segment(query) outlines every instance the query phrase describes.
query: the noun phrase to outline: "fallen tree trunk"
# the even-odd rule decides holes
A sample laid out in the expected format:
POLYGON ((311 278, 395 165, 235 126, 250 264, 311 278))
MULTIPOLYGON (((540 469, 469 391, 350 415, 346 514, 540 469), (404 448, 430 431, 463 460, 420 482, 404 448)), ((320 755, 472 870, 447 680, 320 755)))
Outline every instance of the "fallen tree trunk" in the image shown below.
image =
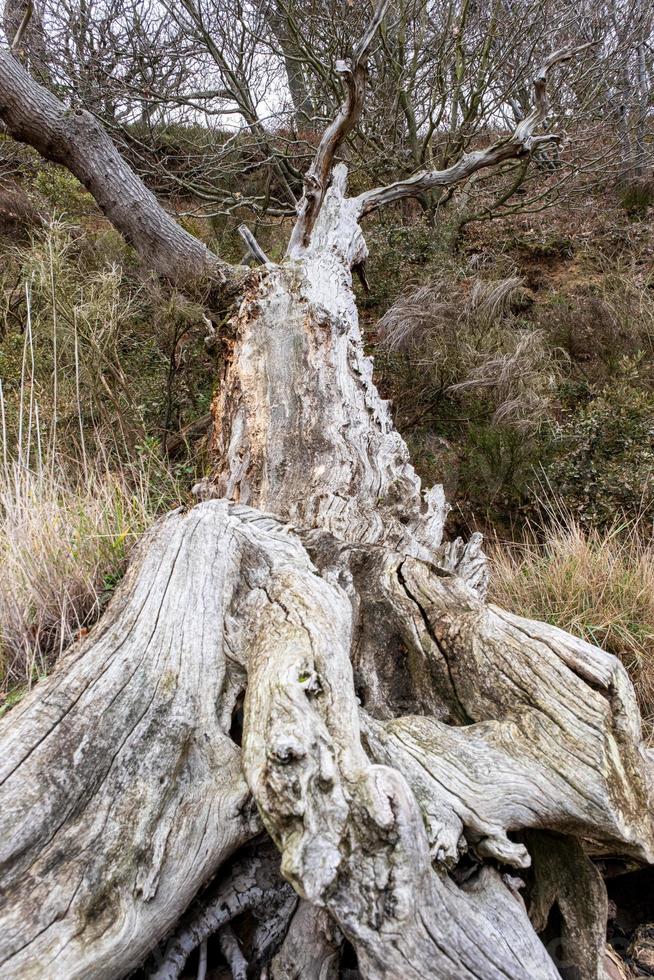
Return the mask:
MULTIPOLYGON (((525 869, 532 860, 523 830, 543 830, 647 862, 654 856, 650 774, 631 685, 617 660, 559 631, 483 605, 480 555, 441 545, 445 507, 440 490, 423 495, 403 444, 374 388, 358 330, 351 290, 352 243, 362 246, 340 174, 318 219, 317 251, 290 267, 259 273, 233 322, 232 355, 217 404, 217 473, 210 491, 223 497, 170 515, 146 538, 126 580, 99 625, 3 723, 2 785, 3 977, 115 977, 127 974, 167 938, 202 887, 238 849, 262 829, 253 801, 282 856, 281 873, 310 905, 326 910, 355 949, 365 977, 548 977, 557 973, 502 868, 525 869), (233 716, 245 691, 242 752, 234 742, 233 716), (456 874, 473 856, 470 875, 461 881, 456 874)), ((584 921, 590 976, 600 976, 606 909, 600 897, 584 921)), ((547 902, 540 893, 537 922, 547 918, 547 902)))
POLYGON ((643 745, 634 692, 616 658, 560 631, 485 604, 486 567, 479 541, 444 543, 447 506, 440 486, 425 492, 372 380, 372 362, 364 354, 352 284, 352 268, 365 260, 366 247, 359 224, 367 199, 346 197, 346 168, 332 168, 339 127, 323 146, 289 260, 252 271, 225 336, 224 375, 213 407, 215 472, 196 489, 203 503, 168 515, 145 538, 125 580, 97 627, 0 724, 1 973, 4 978, 120 978, 138 969, 161 980, 179 976, 196 946, 204 965, 213 933, 233 976, 337 977, 341 955, 354 959, 366 978, 546 978, 558 976, 550 932, 583 980, 604 977, 607 900, 590 856, 623 856, 634 862, 654 861, 652 758, 643 745))
POLYGON ((90 112, 80 107, 71 110, 61 103, 50 91, 33 81, 10 51, 0 49, 0 115, 13 137, 34 147, 47 158, 68 168, 92 194, 104 214, 136 249, 148 268, 186 288, 201 281, 206 289, 207 282, 217 289, 234 277, 234 269, 214 254, 199 240, 187 232, 159 205, 154 196, 124 160, 100 124, 90 112))

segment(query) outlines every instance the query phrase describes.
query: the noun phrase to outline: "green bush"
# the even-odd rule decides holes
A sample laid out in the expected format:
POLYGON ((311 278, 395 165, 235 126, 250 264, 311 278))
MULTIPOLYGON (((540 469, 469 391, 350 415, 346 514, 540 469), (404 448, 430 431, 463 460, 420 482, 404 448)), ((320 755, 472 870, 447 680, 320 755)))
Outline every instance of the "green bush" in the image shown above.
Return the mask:
POLYGON ((91 196, 71 173, 64 169, 53 165, 45 165, 37 174, 33 184, 35 189, 48 203, 57 214, 78 214, 92 210, 96 210, 95 202, 91 196))
POLYGON ((562 355, 550 348, 545 331, 532 328, 524 315, 530 301, 522 279, 514 274, 499 276, 497 267, 492 275, 451 274, 433 278, 425 285, 408 287, 378 322, 377 329, 383 340, 376 364, 382 382, 391 385, 398 425, 416 451, 415 466, 426 482, 443 482, 450 498, 469 517, 509 525, 529 500, 529 488, 536 467, 542 463, 549 439, 549 425, 560 379, 562 355))
POLYGON ((56 436, 59 449, 68 454, 82 438, 91 454, 95 443, 105 448, 111 446, 114 460, 130 458, 138 444, 151 437, 163 442, 168 433, 174 433, 207 412, 216 373, 215 356, 204 346, 207 330, 201 306, 153 281, 144 282, 134 274, 132 252, 113 230, 103 225, 78 237, 69 221, 61 219, 35 233, 28 244, 14 249, 4 270, 0 274, 0 296, 4 301, 4 326, 0 358, 9 445, 14 445, 18 435, 21 382, 26 365, 32 382, 42 430, 48 440, 56 436))
POLYGON ((553 458, 546 471, 547 480, 566 506, 583 526, 605 527, 611 525, 619 514, 654 517, 654 394, 622 382, 616 386, 604 388, 599 395, 586 404, 581 404, 563 421, 553 427, 553 458))
POLYGON ((412 203, 404 216, 400 213, 382 211, 366 225, 365 232, 369 253, 367 276, 370 284, 371 292, 360 296, 360 306, 384 310, 393 302, 406 284, 417 279, 423 282, 436 275, 441 276, 450 272, 456 276, 455 268, 449 247, 453 230, 451 222, 446 218, 437 218, 434 223, 412 203))
POLYGON ((547 427, 526 430, 491 420, 470 425, 465 435, 462 451, 463 456, 460 474, 460 491, 472 519, 483 520, 497 526, 508 527, 519 524, 531 512, 532 489, 540 468, 550 449, 547 427))

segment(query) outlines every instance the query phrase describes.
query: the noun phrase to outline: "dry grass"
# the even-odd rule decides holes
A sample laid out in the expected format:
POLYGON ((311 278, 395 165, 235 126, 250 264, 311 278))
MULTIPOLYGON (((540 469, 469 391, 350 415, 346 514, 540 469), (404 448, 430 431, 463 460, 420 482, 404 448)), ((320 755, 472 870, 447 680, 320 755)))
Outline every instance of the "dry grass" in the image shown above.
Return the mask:
MULTIPOLYGON (((160 513, 179 502, 182 492, 178 479, 169 471, 154 444, 141 443, 128 461, 117 452, 114 438, 105 429, 88 428, 80 393, 88 362, 103 354, 93 346, 83 348, 87 361, 81 356, 78 332, 72 327, 72 366, 61 359, 62 336, 54 305, 50 327, 53 333, 52 366, 46 383, 36 377, 34 353, 35 337, 31 299, 32 278, 26 286, 26 314, 20 382, 13 385, 9 404, 0 378, 0 713, 12 704, 20 690, 42 676, 71 641, 96 620, 125 567, 132 546, 160 513), (64 428, 59 410, 64 385, 73 391, 66 410, 66 441, 58 438, 64 428), (90 452, 85 441, 90 434, 94 450, 90 452), (75 439, 69 436, 69 426, 76 430, 75 439), (60 444, 68 443, 65 455, 60 444)), ((106 280, 105 307, 110 306, 117 287, 106 280)))
POLYGON ((617 524, 607 533, 583 530, 572 518, 559 510, 546 531, 529 533, 521 544, 496 544, 490 548, 492 567, 491 593, 493 601, 519 614, 546 621, 583 637, 620 657, 629 671, 636 688, 648 737, 654 740, 654 541, 651 528, 639 519, 627 524, 617 524))
POLYGON ((378 322, 377 329, 384 347, 392 351, 401 350, 419 343, 427 332, 441 330, 444 324, 451 323, 453 310, 452 295, 457 289, 457 285, 445 279, 434 279, 427 283, 409 286, 396 300, 378 322))
POLYGON ((121 251, 103 237, 80 238, 79 230, 64 220, 53 220, 33 234, 30 241, 7 250, 7 268, 0 270, 0 333, 4 339, 0 351, 0 375, 4 376, 8 436, 15 449, 20 412, 21 378, 28 379, 38 397, 43 430, 67 453, 79 451, 79 417, 83 418, 89 448, 97 431, 101 444, 110 442, 117 455, 130 455, 163 418, 165 384, 168 360, 165 348, 169 322, 149 286, 135 281, 121 251))
POLYGON ((470 351, 468 372, 464 380, 449 386, 449 393, 476 392, 490 399, 494 407, 492 418, 496 423, 507 423, 522 429, 539 425, 548 409, 558 376, 556 363, 552 350, 548 348, 543 331, 518 331, 509 338, 503 337, 503 348, 481 352, 470 351))
POLYGON ((158 499, 144 467, 137 473, 112 473, 98 465, 87 466, 86 472, 75 477, 60 459, 50 459, 45 467, 30 471, 16 462, 0 465, 0 697, 17 685, 30 684, 44 674, 66 646, 97 618, 122 572, 133 544, 151 523, 164 499, 158 499))
POLYGON ((405 352, 438 389, 469 406, 475 402, 473 414, 478 414, 481 401, 492 421, 523 430, 537 427, 547 415, 560 373, 561 350, 550 345, 544 330, 525 328, 524 320, 519 314, 525 294, 523 279, 514 275, 498 279, 483 279, 477 276, 456 280, 436 279, 427 284, 407 289, 380 320, 377 326, 384 348, 391 352, 405 352))
POLYGON ((524 280, 517 275, 495 280, 473 279, 463 315, 465 319, 473 317, 478 321, 480 326, 490 328, 499 320, 509 315, 515 303, 520 301, 524 292, 524 280))
POLYGON ((384 346, 390 350, 398 350, 432 340, 434 335, 453 330, 458 336, 471 329, 486 331, 510 314, 512 308, 524 296, 524 282, 521 277, 511 276, 506 278, 487 280, 478 277, 462 280, 453 277, 434 279, 427 283, 409 286, 396 300, 379 321, 377 327, 384 346))

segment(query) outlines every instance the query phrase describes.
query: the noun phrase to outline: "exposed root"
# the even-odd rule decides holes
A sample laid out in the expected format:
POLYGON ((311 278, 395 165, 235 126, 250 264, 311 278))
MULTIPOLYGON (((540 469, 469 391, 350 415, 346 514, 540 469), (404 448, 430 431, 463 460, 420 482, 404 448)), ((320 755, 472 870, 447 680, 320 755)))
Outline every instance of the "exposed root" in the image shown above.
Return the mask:
POLYGON ((207 940, 205 940, 200 943, 199 952, 199 960, 197 976, 197 980, 205 980, 207 971, 207 940))
MULTIPOLYGON (((75 977, 112 978, 128 972, 179 922, 152 978, 178 978, 191 952, 216 933, 236 976, 268 969, 271 978, 290 978, 290 957, 297 956, 311 978, 335 970, 341 931, 354 947, 362 975, 369 979, 438 977, 444 980, 554 980, 558 975, 512 882, 494 864, 525 867, 536 850, 513 836, 529 827, 593 841, 593 847, 648 860, 653 855, 650 789, 632 687, 616 660, 559 632, 487 607, 464 581, 428 563, 370 545, 312 546, 317 566, 298 537, 272 517, 246 507, 213 500, 163 520, 107 618, 61 670, 15 711, 6 750, 3 818, 11 831, 2 842, 9 900, 4 909, 4 977, 75 977), (363 707, 358 703, 352 662, 381 665, 394 649, 400 638, 428 714, 398 716, 392 690, 402 669, 396 664, 363 707), (265 826, 281 854, 281 882, 276 852, 258 844, 226 866, 224 861, 259 830, 240 777, 241 761, 265 826), (229 733, 246 684, 241 752, 229 733), (43 773, 62 774, 61 758, 71 758, 65 781, 43 793, 43 773), (459 858, 467 848, 481 862, 462 875, 459 858), (220 878, 188 908, 200 885, 221 867, 220 878), (256 924, 246 937, 236 919, 245 911, 256 924), (298 892, 304 900, 289 927, 298 892)), ((546 863, 537 864, 532 914, 538 925, 555 905, 564 916, 567 934, 600 969, 603 893, 576 843, 565 843, 593 899, 587 915, 575 907, 575 881, 566 877, 565 860, 552 871, 557 894, 543 884, 546 863)))
POLYGON ((562 974, 568 973, 589 980, 604 980, 604 968, 608 903, 604 882, 578 841, 540 832, 531 832, 526 836, 533 863, 533 877, 529 898, 529 914, 533 925, 542 938, 562 974))
POLYGON ((269 980, 336 980, 338 973, 338 963, 340 950, 342 943, 342 935, 327 912, 301 899, 281 948, 272 962, 269 971, 269 980))
POLYGON ((231 926, 225 925, 219 930, 218 935, 219 943, 221 951, 230 968, 233 980, 247 980, 248 970, 248 963, 243 954, 237 938, 231 926))
POLYGON ((138 964, 177 921, 202 886, 236 850, 262 829, 241 773, 240 751, 229 736, 232 708, 245 678, 243 668, 229 660, 222 637, 229 566, 227 509, 169 514, 143 542, 139 556, 99 626, 64 658, 56 670, 0 723, 0 866, 3 892, 0 972, 3 977, 114 980, 138 964))
MULTIPOLYGON (((246 976, 247 964, 230 924, 239 915, 248 912, 261 916, 268 924, 267 931, 278 914, 285 930, 297 900, 291 888, 279 876, 279 854, 269 842, 251 846, 247 853, 235 860, 230 870, 222 871, 219 880, 197 899, 182 919, 172 937, 168 940, 163 959, 149 975, 152 980, 175 980, 182 972, 187 960, 195 949, 215 934, 219 934, 220 946, 236 978, 246 976)), ((256 951, 259 959, 262 951, 259 947, 256 951)))

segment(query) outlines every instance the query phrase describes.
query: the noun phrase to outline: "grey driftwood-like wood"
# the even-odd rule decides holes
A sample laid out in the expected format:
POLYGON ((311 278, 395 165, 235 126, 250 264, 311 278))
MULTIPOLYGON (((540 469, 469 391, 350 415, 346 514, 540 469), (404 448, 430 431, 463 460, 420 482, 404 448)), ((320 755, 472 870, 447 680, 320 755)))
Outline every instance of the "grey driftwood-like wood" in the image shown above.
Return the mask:
POLYGON ((342 79, 345 90, 345 97, 336 116, 325 130, 312 163, 305 175, 303 195, 297 206, 298 216, 289 240, 287 255, 294 258, 301 257, 311 244, 312 233, 330 183, 335 155, 340 146, 359 120, 363 108, 365 92, 366 62, 369 51, 389 5, 389 0, 378 0, 374 14, 364 34, 354 46, 351 59, 336 62, 335 70, 342 79))
POLYGON ((2 889, 0 975, 22 977, 119 977, 147 955, 153 945, 170 931, 202 885, 233 852, 261 828, 241 773, 240 752, 229 735, 232 708, 245 679, 241 668, 226 657, 221 638, 224 628, 223 605, 225 596, 218 577, 209 597, 204 587, 208 568, 218 571, 221 521, 199 508, 187 515, 171 514, 143 544, 140 556, 96 632, 70 652, 52 675, 2 721, 0 776, 0 862, 2 889))
POLYGON ((174 980, 180 975, 190 955, 214 934, 225 936, 226 948, 232 951, 232 958, 247 964, 243 956, 238 953, 230 926, 231 921, 245 913, 255 913, 261 924, 255 947, 255 956, 264 963, 281 945, 297 903, 297 896, 279 874, 279 855, 268 841, 261 845, 254 845, 230 867, 196 900, 182 919, 173 935, 169 937, 162 958, 150 974, 150 980, 174 980))
POLYGON ((296 980, 301 977, 305 980, 337 980, 339 973, 339 955, 343 940, 342 935, 325 909, 321 908, 301 899, 288 929, 282 946, 272 961, 269 971, 270 980, 296 980))
MULTIPOLYGON (((599 980, 605 973, 606 890, 589 857, 606 853, 648 863, 654 859, 653 759, 644 747, 632 684, 617 659, 559 630, 503 611, 484 602, 487 571, 480 540, 444 542, 447 507, 441 486, 424 490, 375 384, 359 326, 351 275, 368 254, 359 221, 368 210, 423 188, 420 178, 349 199, 345 165, 333 165, 334 155, 360 109, 365 58, 386 5, 381 3, 348 68, 346 107, 324 139, 307 184, 288 258, 280 265, 266 263, 243 278, 176 227, 137 180, 90 116, 67 111, 4 52, 0 56, 0 114, 12 133, 78 174, 109 216, 157 271, 241 282, 239 302, 225 333, 224 372, 213 409, 213 474, 196 488, 201 504, 169 514, 145 537, 124 582, 96 628, 64 656, 55 670, 0 722, 0 975, 7 980, 116 980, 139 968, 158 980, 178 978, 196 947, 205 955, 212 934, 233 976, 337 978, 344 939, 366 980, 546 980, 560 975, 546 935, 554 909, 562 920, 561 948, 583 980, 599 980)), ((546 109, 545 73, 572 52, 554 54, 536 79, 536 108, 509 139, 472 168, 531 152, 546 109)), ((450 182, 472 172, 465 160, 450 182)))
POLYGON ((32 78, 10 51, 0 49, 0 116, 13 139, 30 144, 46 158, 67 167, 93 196, 105 215, 135 248, 146 267, 184 287, 203 279, 219 287, 242 277, 238 272, 213 253, 199 240, 187 232, 169 215, 122 157, 102 127, 92 114, 81 107, 67 108, 58 98, 32 78))
POLYGON ((393 426, 388 405, 380 398, 372 381, 372 360, 364 354, 352 284, 351 266, 366 252, 353 203, 344 196, 346 171, 343 165, 337 167, 315 228, 312 247, 300 261, 266 270, 245 293, 232 324, 233 336, 214 410, 215 494, 270 510, 301 528, 324 528, 345 539, 378 542, 427 558, 440 546, 447 508, 441 486, 424 493, 410 461, 407 447, 393 426))
POLYGON ((605 939, 608 904, 604 883, 599 873, 578 841, 541 832, 527 834, 527 839, 534 864, 534 876, 530 904, 532 922, 539 931, 546 932, 553 908, 560 919, 550 927, 550 952, 560 969, 603 980, 609 967, 607 960, 605 939))

